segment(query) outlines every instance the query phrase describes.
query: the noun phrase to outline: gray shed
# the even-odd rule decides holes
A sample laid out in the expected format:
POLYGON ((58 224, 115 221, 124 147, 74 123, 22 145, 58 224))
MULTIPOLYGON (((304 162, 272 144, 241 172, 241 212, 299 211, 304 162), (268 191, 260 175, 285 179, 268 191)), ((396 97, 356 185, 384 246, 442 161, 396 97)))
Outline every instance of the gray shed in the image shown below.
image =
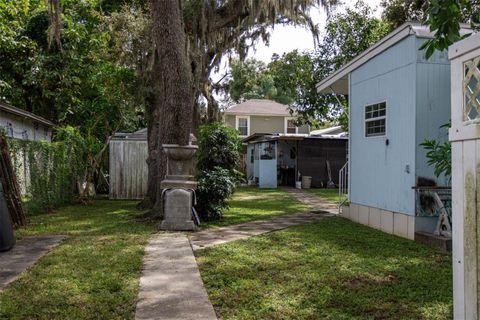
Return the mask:
POLYGON ((148 168, 146 161, 148 156, 147 129, 145 128, 133 133, 116 133, 110 142, 109 147, 109 199, 144 199, 147 190, 148 168))

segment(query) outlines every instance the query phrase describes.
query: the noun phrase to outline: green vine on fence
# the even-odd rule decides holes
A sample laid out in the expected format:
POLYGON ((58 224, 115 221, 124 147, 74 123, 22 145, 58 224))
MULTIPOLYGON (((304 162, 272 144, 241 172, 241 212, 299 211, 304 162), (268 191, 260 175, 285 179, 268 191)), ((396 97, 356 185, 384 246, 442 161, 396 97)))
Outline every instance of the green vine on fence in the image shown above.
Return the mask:
POLYGON ((83 180, 86 164, 87 153, 84 141, 78 130, 70 127, 56 129, 55 142, 39 141, 30 141, 15 139, 9 139, 9 149, 18 177, 26 191, 25 200, 27 211, 31 213, 41 213, 53 210, 59 206, 75 202, 78 197, 77 183, 83 180))

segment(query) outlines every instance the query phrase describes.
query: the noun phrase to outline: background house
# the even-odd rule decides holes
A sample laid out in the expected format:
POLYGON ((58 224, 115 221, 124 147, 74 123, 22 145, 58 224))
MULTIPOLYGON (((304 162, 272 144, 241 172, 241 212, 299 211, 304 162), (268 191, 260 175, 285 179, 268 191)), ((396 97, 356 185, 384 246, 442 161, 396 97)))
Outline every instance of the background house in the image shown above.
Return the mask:
MULTIPOLYGON (((252 99, 233 106, 224 111, 224 118, 226 125, 239 131, 239 136, 244 138, 274 134, 307 134, 311 131, 307 124, 299 127, 295 125, 296 118, 287 105, 284 105, 271 100, 263 99, 252 99)), ((243 149, 240 168, 246 175, 248 180, 252 176, 252 172, 248 172, 248 162, 247 155, 251 154, 253 149, 253 143, 243 149)))
MULTIPOLYGON (((48 120, 32 113, 12 106, 3 102, 0 102, 0 127, 3 128, 7 137, 14 139, 33 141, 44 141, 51 142, 52 138, 52 132, 54 124, 48 120)), ((20 188, 21 194, 25 195, 30 185, 30 175, 28 163, 28 156, 20 149, 12 158, 16 172, 17 177, 20 188)))
POLYGON ((41 140, 51 142, 52 135, 52 131, 54 124, 46 119, 45 119, 30 112, 12 106, 2 102, 0 102, 0 126, 4 128, 7 137, 25 140, 41 140))
POLYGON ((280 133, 289 134, 307 134, 311 131, 308 125, 304 125, 299 127, 295 126, 295 116, 291 114, 288 106, 270 100, 262 99, 254 99, 232 106, 224 111, 224 118, 227 125, 238 130, 241 137, 247 137, 253 134, 259 133, 264 134, 276 134, 280 133))
POLYGON ((439 127, 450 121, 450 64, 446 52, 437 52, 429 59, 425 59, 425 52, 419 50, 422 44, 432 36, 428 28, 416 23, 407 23, 394 31, 318 84, 318 90, 322 92, 349 95, 349 181, 350 219, 407 238, 414 239, 415 232, 420 231, 433 232, 437 218, 431 217, 421 217, 416 214, 416 197, 414 188, 421 177, 435 182, 438 187, 447 184, 445 177, 438 178, 434 175, 433 168, 427 164, 426 153, 420 144, 426 139, 447 140, 446 130, 439 127))

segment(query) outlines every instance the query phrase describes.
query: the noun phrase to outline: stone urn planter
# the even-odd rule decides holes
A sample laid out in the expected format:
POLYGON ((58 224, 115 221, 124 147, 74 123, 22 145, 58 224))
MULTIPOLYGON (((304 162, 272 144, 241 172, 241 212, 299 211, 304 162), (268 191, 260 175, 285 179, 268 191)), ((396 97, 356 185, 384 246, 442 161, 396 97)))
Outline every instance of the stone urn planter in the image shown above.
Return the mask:
POLYGON ((159 227, 163 230, 178 231, 184 231, 195 230, 196 228, 192 218, 192 208, 195 196, 194 193, 198 183, 194 180, 195 174, 195 161, 194 156, 199 146, 194 146, 190 145, 184 146, 169 144, 162 145, 164 151, 167 156, 167 170, 165 179, 161 183, 161 187, 164 191, 163 193, 164 219, 159 227))

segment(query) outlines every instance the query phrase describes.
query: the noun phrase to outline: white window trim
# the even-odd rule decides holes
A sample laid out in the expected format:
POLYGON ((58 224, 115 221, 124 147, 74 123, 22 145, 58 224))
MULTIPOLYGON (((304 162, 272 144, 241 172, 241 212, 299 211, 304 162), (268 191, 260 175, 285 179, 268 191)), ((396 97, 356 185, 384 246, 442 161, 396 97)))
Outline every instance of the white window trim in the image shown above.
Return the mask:
MULTIPOLYGON (((289 133, 287 131, 288 127, 288 120, 294 120, 295 122, 296 118, 294 117, 285 117, 284 120, 284 133, 287 134, 289 133)), ((295 126, 295 134, 298 134, 298 126, 295 126)))
POLYGON ((250 117, 249 115, 245 116, 237 116, 239 115, 235 116, 235 129, 238 130, 239 130, 239 119, 247 119, 247 135, 240 135, 240 137, 246 137, 250 136, 251 128, 250 121, 250 117))
POLYGON ((364 137, 367 138, 379 138, 387 136, 387 118, 388 104, 386 100, 381 101, 369 103, 364 105, 363 110, 363 117, 364 115, 363 122, 363 127, 364 137), (382 120, 380 119, 385 119, 385 131, 383 134, 373 135, 367 135, 366 128, 367 122, 369 122, 377 120, 382 120), (385 115, 379 117, 366 119, 366 107, 378 104, 382 104, 380 103, 385 103, 385 115))

